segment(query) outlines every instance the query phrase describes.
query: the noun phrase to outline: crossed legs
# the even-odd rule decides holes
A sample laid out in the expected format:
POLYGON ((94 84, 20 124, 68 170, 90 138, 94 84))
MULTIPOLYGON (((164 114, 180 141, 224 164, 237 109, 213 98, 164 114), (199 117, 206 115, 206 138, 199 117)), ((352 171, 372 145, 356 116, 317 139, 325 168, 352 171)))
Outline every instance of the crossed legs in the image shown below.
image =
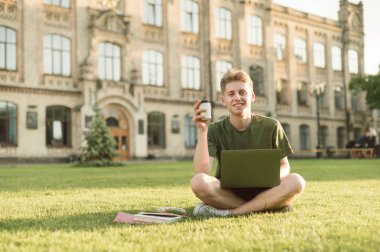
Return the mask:
POLYGON ((221 209, 228 209, 231 214, 236 215, 283 207, 292 203, 303 191, 305 187, 305 180, 298 174, 292 173, 282 179, 280 185, 274 187, 262 192, 252 199, 248 201, 243 200, 234 194, 231 190, 223 189, 220 186, 220 181, 214 177, 208 175, 204 173, 198 173, 191 179, 191 187, 194 193, 200 200, 209 205, 221 209))

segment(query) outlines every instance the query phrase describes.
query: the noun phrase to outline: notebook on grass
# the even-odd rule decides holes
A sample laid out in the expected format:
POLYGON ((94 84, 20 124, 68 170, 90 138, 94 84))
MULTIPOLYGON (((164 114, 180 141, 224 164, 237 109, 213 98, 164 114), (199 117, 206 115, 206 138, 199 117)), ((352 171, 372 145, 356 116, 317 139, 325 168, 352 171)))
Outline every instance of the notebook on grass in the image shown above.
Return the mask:
POLYGON ((223 150, 221 153, 221 188, 244 188, 267 187, 273 187, 280 184, 280 170, 281 150, 277 149, 249 149, 245 150, 223 150))

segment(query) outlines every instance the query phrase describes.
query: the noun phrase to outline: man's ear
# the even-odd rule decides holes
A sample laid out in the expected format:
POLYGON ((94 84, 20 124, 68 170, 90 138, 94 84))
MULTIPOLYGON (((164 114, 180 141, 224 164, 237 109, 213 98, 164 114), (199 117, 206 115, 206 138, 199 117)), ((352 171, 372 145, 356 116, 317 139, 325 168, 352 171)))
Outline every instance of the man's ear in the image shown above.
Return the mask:
POLYGON ((255 100, 255 94, 253 90, 252 93, 252 104, 255 100))
POLYGON ((224 99, 224 95, 222 93, 221 97, 221 101, 223 106, 226 106, 224 99))

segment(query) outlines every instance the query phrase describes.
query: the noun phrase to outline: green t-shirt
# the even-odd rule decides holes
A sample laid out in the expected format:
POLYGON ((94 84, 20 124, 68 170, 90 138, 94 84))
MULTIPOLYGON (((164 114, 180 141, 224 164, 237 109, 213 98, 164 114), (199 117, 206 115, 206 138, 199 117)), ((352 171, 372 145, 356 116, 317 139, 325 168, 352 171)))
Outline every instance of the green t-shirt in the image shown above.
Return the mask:
POLYGON ((281 125, 276 119, 252 114, 251 122, 248 128, 243 131, 238 131, 230 122, 229 117, 226 117, 209 125, 208 134, 208 144, 209 156, 217 158, 218 162, 218 165, 216 173, 216 177, 220 179, 220 166, 221 150, 228 150, 253 149, 282 149, 282 154, 281 159, 293 153, 293 151, 281 125))

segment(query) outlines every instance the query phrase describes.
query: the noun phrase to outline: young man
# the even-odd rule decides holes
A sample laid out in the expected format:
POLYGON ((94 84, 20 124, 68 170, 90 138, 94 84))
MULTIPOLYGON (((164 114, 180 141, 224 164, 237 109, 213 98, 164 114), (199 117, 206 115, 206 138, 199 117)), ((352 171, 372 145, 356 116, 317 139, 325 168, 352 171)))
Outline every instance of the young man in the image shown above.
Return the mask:
POLYGON ((194 112, 193 122, 196 126, 198 131, 198 140, 195 151, 194 158, 195 175, 191 181, 191 188, 195 194, 202 202, 195 207, 193 215, 208 215, 221 216, 236 215, 275 209, 283 211, 288 211, 292 209, 291 203, 304 191, 305 181, 300 175, 290 172, 290 167, 287 156, 293 153, 287 138, 279 122, 274 119, 257 115, 251 113, 251 105, 255 98, 252 81, 246 72, 236 69, 232 69, 224 75, 220 83, 222 95, 221 99, 223 104, 229 112, 229 116, 211 124, 200 115, 206 110, 200 108, 200 102, 196 100, 194 106, 194 112), (227 149, 278 149, 282 149, 282 157, 280 167, 281 184, 273 188, 227 189, 220 188, 220 155, 222 150, 227 149), (218 161, 216 177, 210 175, 215 157, 218 161))

